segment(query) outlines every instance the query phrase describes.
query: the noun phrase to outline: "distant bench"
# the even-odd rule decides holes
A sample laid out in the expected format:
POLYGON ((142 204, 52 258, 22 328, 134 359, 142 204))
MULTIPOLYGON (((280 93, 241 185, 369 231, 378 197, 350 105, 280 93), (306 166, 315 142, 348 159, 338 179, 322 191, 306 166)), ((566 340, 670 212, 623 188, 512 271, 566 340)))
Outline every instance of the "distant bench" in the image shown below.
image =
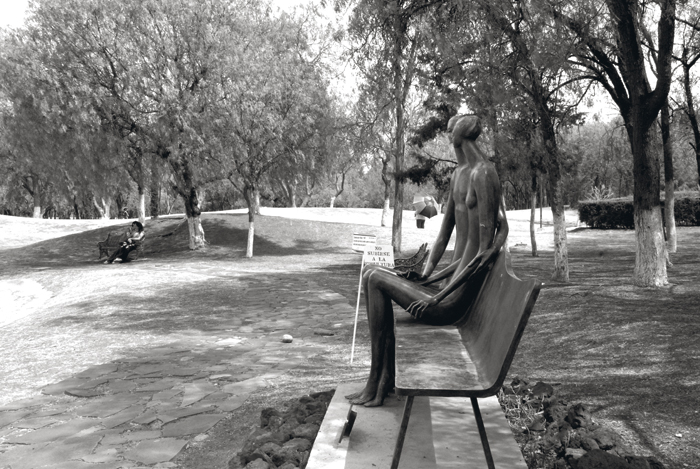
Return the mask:
POLYGON ((395 449, 391 469, 397 469, 415 396, 470 397, 488 467, 493 469, 494 465, 487 437, 476 398, 493 396, 499 392, 508 371, 527 322, 540 290, 541 284, 535 280, 521 281, 514 276, 507 261, 508 253, 501 251, 486 278, 471 310, 459 324, 454 326, 431 326, 416 321, 408 315, 397 315, 395 321, 395 356, 396 370, 395 384, 396 394, 407 396, 401 425, 395 449))
MULTIPOLYGON (((99 254, 98 260, 104 257, 108 257, 120 248, 121 243, 128 239, 128 230, 120 232, 110 232, 105 240, 97 243, 99 254)), ((137 243, 137 248, 128 254, 128 259, 131 261, 138 259, 143 254, 145 237, 145 236, 137 243)))

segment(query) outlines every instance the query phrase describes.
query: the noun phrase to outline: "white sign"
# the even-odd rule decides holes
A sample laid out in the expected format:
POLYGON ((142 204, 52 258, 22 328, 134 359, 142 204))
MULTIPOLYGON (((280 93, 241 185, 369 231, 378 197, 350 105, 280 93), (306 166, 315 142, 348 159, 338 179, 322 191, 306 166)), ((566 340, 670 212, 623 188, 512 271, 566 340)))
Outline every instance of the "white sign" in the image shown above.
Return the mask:
POLYGON ((366 265, 370 264, 393 268, 394 266, 393 245, 379 245, 373 244, 365 246, 363 258, 363 263, 366 265))
POLYGON ((359 252, 364 252, 364 248, 368 245, 372 245, 376 244, 377 237, 375 235, 353 234, 353 238, 352 249, 359 252))

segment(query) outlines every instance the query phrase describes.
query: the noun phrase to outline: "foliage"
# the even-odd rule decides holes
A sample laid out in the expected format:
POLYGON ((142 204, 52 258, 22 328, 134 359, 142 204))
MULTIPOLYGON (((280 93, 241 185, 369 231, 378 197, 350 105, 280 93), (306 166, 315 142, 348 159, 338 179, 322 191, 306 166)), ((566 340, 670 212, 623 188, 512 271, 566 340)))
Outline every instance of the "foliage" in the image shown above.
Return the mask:
MULTIPOLYGON (((592 228, 599 229, 634 229, 634 210, 631 196, 621 198, 587 201, 580 202, 578 210, 580 221, 592 228)), ((677 192, 675 199, 675 212, 677 226, 700 226, 700 195, 696 192, 677 192)), ((661 202, 663 211, 664 205, 664 198, 662 193, 661 202)))

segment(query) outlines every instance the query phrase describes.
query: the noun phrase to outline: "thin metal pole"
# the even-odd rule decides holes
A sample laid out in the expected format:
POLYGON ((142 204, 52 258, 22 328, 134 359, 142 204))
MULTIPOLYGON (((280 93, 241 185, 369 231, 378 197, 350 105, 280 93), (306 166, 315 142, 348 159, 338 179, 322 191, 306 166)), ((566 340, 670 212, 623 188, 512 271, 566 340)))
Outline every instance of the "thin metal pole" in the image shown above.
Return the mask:
POLYGON ((482 444, 484 451, 488 468, 489 469, 495 469, 495 468, 487 436, 480 411, 477 400, 477 398, 471 397, 471 401, 482 444))
POLYGON ((354 327, 352 344, 351 351, 350 364, 353 364, 354 353, 356 334, 358 320, 360 300, 361 295, 362 281, 363 272, 364 264, 364 255, 363 253, 359 282, 357 300, 356 311, 354 323, 354 327))
POLYGON ((391 469, 398 469, 400 459, 411 412, 414 398, 414 396, 407 396, 407 399, 404 408, 403 416, 395 448, 391 466, 391 469))

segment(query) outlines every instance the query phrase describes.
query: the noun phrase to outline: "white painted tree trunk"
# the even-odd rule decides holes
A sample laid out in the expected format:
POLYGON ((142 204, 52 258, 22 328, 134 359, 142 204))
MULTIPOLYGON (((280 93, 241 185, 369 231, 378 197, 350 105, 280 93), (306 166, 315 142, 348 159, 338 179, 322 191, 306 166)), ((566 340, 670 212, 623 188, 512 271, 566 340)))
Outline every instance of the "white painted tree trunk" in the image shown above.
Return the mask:
POLYGON ((384 201, 381 218, 381 226, 384 227, 388 225, 389 220, 390 202, 390 198, 386 197, 384 201))
POLYGON ((140 189, 139 196, 138 217, 141 224, 143 225, 145 224, 146 214, 145 191, 141 190, 140 189))
POLYGON ((33 218, 42 218, 41 207, 40 205, 36 205, 36 201, 33 210, 33 218))
POLYGON ((536 190, 533 190, 531 196, 531 203, 530 226, 530 233, 532 252, 532 257, 538 257, 536 237, 535 221, 536 217, 536 210, 537 194, 536 190))
POLYGON ((563 282, 569 282, 569 277, 568 256, 567 237, 565 223, 565 213, 563 209, 556 210, 552 207, 553 216, 554 246, 554 271, 552 279, 563 282))
POLYGON ((662 227, 662 217, 660 207, 656 206, 650 210, 636 210, 634 215, 635 221, 635 229, 637 245, 634 277, 636 285, 647 287, 657 287, 667 285, 666 256, 666 247, 662 227))
POLYGON ((330 200, 330 208, 334 208, 334 202, 336 198, 335 196, 332 196, 330 200))
POLYGON ((254 228, 254 221, 249 221, 248 236, 247 240, 246 255, 247 258, 252 258, 253 256, 254 234, 255 229, 254 228))
POLYGON ((201 249, 205 247, 206 243, 204 232, 201 223, 201 219, 199 215, 197 216, 189 216, 187 217, 189 232, 189 249, 194 250, 201 249))

